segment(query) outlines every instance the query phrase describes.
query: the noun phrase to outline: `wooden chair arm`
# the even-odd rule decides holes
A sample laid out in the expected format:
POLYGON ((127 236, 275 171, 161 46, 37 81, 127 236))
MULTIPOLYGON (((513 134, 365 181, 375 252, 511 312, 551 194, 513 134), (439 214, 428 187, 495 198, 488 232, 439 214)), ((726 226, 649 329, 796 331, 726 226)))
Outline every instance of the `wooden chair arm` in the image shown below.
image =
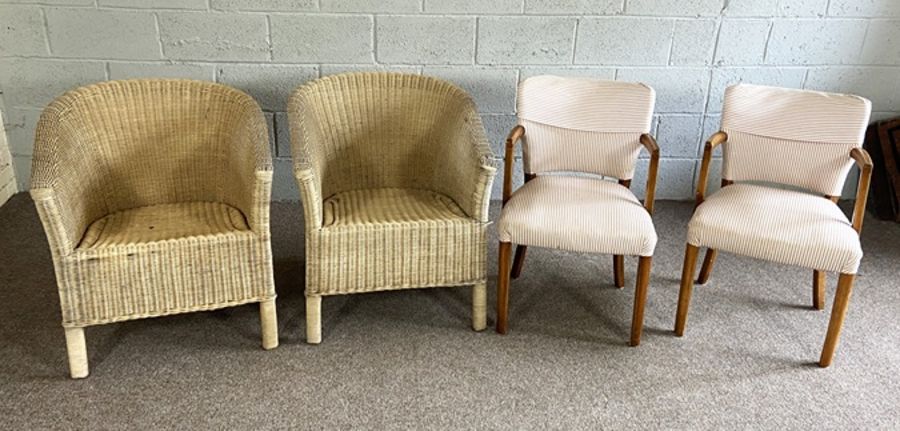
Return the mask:
POLYGON ((525 128, 521 125, 516 125, 510 132, 506 140, 505 148, 503 189, 502 190, 503 195, 501 200, 504 206, 512 194, 512 170, 514 162, 513 150, 516 144, 521 140, 525 133, 525 128))
POLYGON ((658 168, 660 153, 659 147, 655 139, 650 134, 642 134, 640 138, 640 143, 646 148, 650 155, 650 163, 648 173, 644 204, 647 211, 652 214, 654 209, 655 189, 657 180, 658 168))
POLYGON ((867 151, 861 148, 853 148, 850 153, 850 157, 854 160, 860 169, 860 173, 854 210, 852 220, 852 227, 860 234, 863 223, 873 167, 873 163, 871 158, 867 151))
POLYGON ((704 201, 705 197, 708 179, 709 169, 711 162, 712 154, 715 147, 727 141, 728 137, 725 132, 719 131, 712 135, 705 144, 700 173, 698 180, 696 195, 696 201, 695 205, 698 206, 704 201))

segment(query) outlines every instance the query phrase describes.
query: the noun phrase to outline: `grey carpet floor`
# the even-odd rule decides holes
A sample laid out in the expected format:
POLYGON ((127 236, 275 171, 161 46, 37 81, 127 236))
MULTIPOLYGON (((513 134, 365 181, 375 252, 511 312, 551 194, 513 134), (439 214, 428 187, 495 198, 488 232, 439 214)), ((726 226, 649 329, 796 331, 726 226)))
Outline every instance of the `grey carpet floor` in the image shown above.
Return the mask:
MULTIPOLYGON (((653 266, 642 346, 627 347, 636 260, 626 260, 626 290, 612 288, 612 258, 530 249, 523 276, 512 284, 510 335, 470 331, 470 288, 449 288, 325 298, 323 305, 323 344, 314 347, 304 344, 303 252, 300 207, 295 203, 276 203, 271 210, 281 347, 267 352, 260 349, 257 307, 253 306, 87 328, 91 377, 78 381, 69 380, 53 270, 45 237, 30 199, 21 193, 0 210, 0 427, 10 429, 214 428, 218 429, 321 428, 644 429, 788 428, 793 429, 900 429, 900 225, 868 219, 864 231, 864 258, 834 366, 823 370, 815 366, 824 337, 837 277, 829 275, 827 312, 811 310, 811 271, 721 254, 709 285, 696 287, 685 338, 672 335, 689 203, 661 202, 654 218, 660 238, 653 266)), ((489 306, 493 315, 497 244, 491 243, 489 270, 489 306)))

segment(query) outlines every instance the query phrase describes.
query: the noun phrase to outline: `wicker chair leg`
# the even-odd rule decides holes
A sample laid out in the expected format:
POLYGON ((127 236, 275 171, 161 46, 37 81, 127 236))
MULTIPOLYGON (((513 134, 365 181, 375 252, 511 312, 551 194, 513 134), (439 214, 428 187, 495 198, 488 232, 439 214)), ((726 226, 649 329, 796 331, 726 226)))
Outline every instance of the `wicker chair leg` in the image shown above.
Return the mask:
POLYGON ((486 329, 487 323, 487 289, 486 282, 481 282, 473 285, 472 316, 472 323, 474 331, 482 331, 486 329))
POLYGON ((830 366, 833 360, 834 354, 838 344, 849 301, 851 296, 855 274, 842 274, 841 273, 839 278, 838 285, 834 300, 832 312, 823 349, 820 357, 819 366, 823 368, 830 366))
POLYGON ((308 296, 306 299, 306 310, 307 332, 307 344, 319 344, 321 341, 321 308, 322 296, 308 296))
POLYGON ((66 328, 65 333, 69 365, 71 378, 78 379, 87 377, 89 373, 88 359, 87 355, 85 337, 83 328, 66 328))
POLYGON ((260 315, 262 338, 262 345, 263 349, 268 350, 276 348, 279 344, 278 333, 277 319, 275 299, 271 299, 260 302, 260 315))

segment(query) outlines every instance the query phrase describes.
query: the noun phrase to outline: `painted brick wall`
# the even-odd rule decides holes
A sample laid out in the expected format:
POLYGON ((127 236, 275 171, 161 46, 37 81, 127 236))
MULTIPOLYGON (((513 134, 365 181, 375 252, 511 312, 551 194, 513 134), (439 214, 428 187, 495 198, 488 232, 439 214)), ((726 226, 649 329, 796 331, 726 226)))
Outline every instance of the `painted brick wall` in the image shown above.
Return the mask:
MULTIPOLYGON (((41 108, 66 89, 95 81, 150 76, 184 77, 217 81, 244 89, 256 97, 268 115, 277 159, 275 197, 293 199, 297 196, 291 177, 285 107, 290 89, 310 79, 339 72, 377 68, 433 75, 455 81, 475 95, 497 154, 506 131, 514 124, 516 82, 534 74, 549 73, 646 82, 658 90, 657 118, 654 125, 662 150, 658 198, 687 200, 692 196, 702 140, 717 128, 725 86, 738 81, 854 93, 872 98, 876 118, 897 116, 900 108, 900 3, 895 0, 255 0, 0 0, 0 85, 6 101, 6 126, 20 190, 27 188, 34 127, 41 108)), ((640 193, 647 164, 642 160, 635 183, 640 193)))
MULTIPOLYGON (((12 160, 4 128, 0 126, 0 205, 3 205, 11 196, 17 192, 17 187, 12 160)), ((4 105, 2 96, 0 96, 0 125, 4 116, 4 105)))

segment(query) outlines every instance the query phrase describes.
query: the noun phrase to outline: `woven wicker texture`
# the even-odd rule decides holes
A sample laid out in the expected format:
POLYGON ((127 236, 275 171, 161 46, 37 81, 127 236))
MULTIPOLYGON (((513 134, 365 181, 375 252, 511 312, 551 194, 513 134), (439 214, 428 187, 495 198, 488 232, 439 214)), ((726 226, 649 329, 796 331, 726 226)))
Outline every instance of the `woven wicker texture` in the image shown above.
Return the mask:
POLYGON ((49 239, 57 275, 64 326, 75 328, 118 321, 226 307, 245 303, 270 301, 275 298, 270 246, 269 213, 272 167, 265 120, 257 104, 246 94, 218 84, 180 80, 134 80, 106 82, 73 90, 54 101, 45 109, 37 127, 31 191, 49 239))
MULTIPOLYGON (((294 172, 301 190, 306 222, 306 295, 312 299, 308 304, 308 328, 319 328, 317 296, 409 288, 475 284, 482 289, 486 278, 486 233, 491 185, 496 169, 474 102, 465 92, 453 85, 434 78, 390 73, 350 73, 323 78, 296 89, 289 103, 294 172)), ((473 304, 474 309, 484 314, 484 304, 473 304)), ((310 342, 317 342, 315 334, 310 333, 310 342)))

